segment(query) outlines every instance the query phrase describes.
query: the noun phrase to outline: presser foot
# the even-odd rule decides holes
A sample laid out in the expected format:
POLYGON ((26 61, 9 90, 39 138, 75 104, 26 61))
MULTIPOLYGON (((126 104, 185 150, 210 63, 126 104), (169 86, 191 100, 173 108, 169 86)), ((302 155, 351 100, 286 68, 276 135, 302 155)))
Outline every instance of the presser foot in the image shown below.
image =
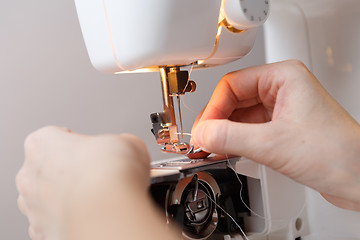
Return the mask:
POLYGON ((161 150, 164 152, 169 153, 181 154, 186 155, 196 153, 198 153, 202 151, 202 149, 200 148, 195 149, 193 145, 189 145, 188 143, 176 142, 178 143, 165 143, 161 150))
POLYGON ((196 159, 205 158, 211 154, 209 153, 204 151, 200 148, 196 148, 194 145, 190 145, 187 143, 183 143, 180 142, 176 143, 167 143, 161 148, 162 152, 167 153, 172 153, 185 155, 189 158, 192 159, 196 159))

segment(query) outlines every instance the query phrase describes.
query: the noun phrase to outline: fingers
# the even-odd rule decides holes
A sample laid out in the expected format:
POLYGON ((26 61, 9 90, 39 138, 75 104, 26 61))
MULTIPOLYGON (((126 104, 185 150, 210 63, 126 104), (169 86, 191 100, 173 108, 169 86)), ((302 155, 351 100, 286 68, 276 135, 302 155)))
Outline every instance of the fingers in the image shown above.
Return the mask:
MULTIPOLYGON (((254 67, 230 73, 223 77, 216 88, 208 104, 197 117, 193 126, 192 134, 198 138, 190 141, 210 152, 219 153, 231 153, 229 152, 224 152, 225 148, 219 146, 219 142, 224 136, 221 132, 225 129, 215 129, 211 132, 214 140, 208 140, 209 144, 204 145, 204 143, 200 141, 199 134, 193 132, 197 127, 198 124, 209 119, 231 119, 237 121, 248 120, 251 122, 261 122, 267 118, 263 109, 263 105, 259 104, 261 102, 258 95, 258 82, 262 75, 258 73, 269 67, 267 66, 260 67, 254 67), (214 136, 219 133, 219 136, 214 136)), ((205 135, 211 133, 207 130, 205 135)))
POLYGON ((52 135, 57 134, 64 134, 71 133, 71 130, 67 128, 63 127, 53 126, 45 126, 35 131, 28 135, 25 141, 25 145, 28 143, 30 143, 38 139, 39 137, 44 136, 52 135))
POLYGON ((121 135, 113 134, 106 134, 92 137, 86 144, 84 147, 92 149, 86 151, 91 154, 97 158, 101 161, 106 157, 109 159, 114 159, 114 157, 116 161, 122 160, 126 161, 135 160, 145 166, 148 166, 150 163, 150 158, 145 143, 141 139, 136 136, 129 134, 119 134, 121 135))
POLYGON ((248 68, 227 74, 221 80, 215 90, 204 112, 201 117, 200 121, 211 119, 228 119, 235 110, 251 108, 261 103, 267 112, 273 112, 275 105, 292 95, 295 91, 302 92, 299 87, 307 85, 312 78, 308 76, 311 75, 305 65, 298 61, 293 60, 283 62, 270 64, 248 68), (286 85, 286 90, 280 93, 279 90, 286 85))
POLYGON ((19 195, 17 200, 17 204, 20 211, 24 216, 27 216, 27 211, 24 199, 23 198, 21 195, 19 195))
POLYGON ((95 173, 99 178, 103 179, 105 172, 106 174, 104 181, 113 181, 111 177, 116 178, 115 182, 118 182, 120 178, 130 186, 134 186, 135 183, 140 186, 142 191, 148 187, 150 170, 150 156, 144 143, 138 137, 128 134, 115 135, 113 134, 109 134, 105 135, 100 135, 90 138, 84 145, 81 152, 83 153, 81 159, 86 159, 82 164, 87 166, 91 166, 91 169, 96 168, 95 173))
POLYGON ((28 232, 29 236, 31 239, 32 240, 42 240, 46 239, 46 238, 42 232, 42 231, 39 230, 34 228, 34 227, 30 225, 29 229, 28 227, 28 232))
MULTIPOLYGON (((30 134, 25 141, 25 158, 31 162, 30 166, 43 165, 42 161, 47 160, 55 161, 54 158, 61 159, 71 158, 80 154, 93 154, 94 158, 90 158, 95 162, 102 161, 107 156, 111 159, 117 158, 130 159, 136 159, 148 166, 150 162, 150 158, 145 144, 137 137, 129 134, 115 135, 109 135, 87 136, 71 132, 69 129, 61 127, 51 126, 46 126, 30 134), (52 159, 48 156, 54 156, 52 159)), ((86 164, 86 162, 82 162, 80 158, 81 164, 86 164)))
POLYGON ((150 162, 150 156, 147 149, 146 144, 138 137, 134 135, 128 134, 121 134, 123 135, 119 135, 126 141, 128 141, 137 153, 140 154, 139 158, 146 164, 148 165, 150 162))
POLYGON ((230 154, 240 156, 244 156, 258 161, 262 161, 262 158, 256 155, 260 152, 264 157, 270 152, 275 141, 274 136, 277 136, 276 129, 272 123, 254 124, 238 123, 227 120, 208 120, 200 122, 193 132, 193 136, 194 142, 206 151, 218 154, 230 154))
POLYGON ((199 115, 193 127, 193 134, 194 142, 207 151, 218 153, 227 153, 241 155, 251 152, 259 143, 253 139, 262 140, 267 130, 273 130, 266 124, 261 124, 277 119, 291 118, 295 108, 299 109, 302 107, 294 104, 299 103, 303 96, 295 96, 294 89, 301 93, 308 92, 304 87, 300 90, 298 86, 305 86, 307 81, 302 76, 309 72, 303 64, 297 61, 287 61, 285 62, 277 63, 253 67, 230 73, 225 76, 220 82, 215 90, 213 95, 202 114, 199 115), (257 123, 260 125, 244 124, 237 124, 234 122, 257 123), (215 119, 228 119, 232 121, 208 121, 215 119), (208 122, 198 129, 196 125, 201 125, 205 122, 208 122), (201 129, 206 129, 206 131, 199 133, 201 129))
POLYGON ((30 226, 28 229, 28 234, 31 239, 32 240, 37 240, 39 239, 37 234, 36 233, 36 232, 33 227, 30 226))
MULTIPOLYGON (((193 135, 193 131, 197 125, 201 118, 205 109, 207 108, 205 106, 200 113, 199 113, 194 122, 192 127, 191 134, 192 135, 193 135)), ((193 140, 192 136, 190 140, 190 145, 194 145, 196 143, 193 140)), ((194 146, 197 148, 200 146, 194 146)))
POLYGON ((264 77, 262 73, 269 69, 269 64, 264 66, 256 67, 249 68, 234 72, 228 74, 223 77, 216 88, 211 99, 208 104, 202 116, 201 120, 212 119, 227 119, 232 113, 236 109, 240 108, 244 108, 254 106, 261 102, 259 98, 258 89, 258 85, 259 81, 264 77))
POLYGON ((54 142, 58 144, 63 142, 63 138, 74 135, 71 131, 70 129, 62 127, 52 126, 47 126, 39 129, 33 132, 26 137, 24 144, 25 153, 25 157, 27 157, 26 155, 30 154, 30 156, 37 155, 38 149, 39 147, 43 149, 48 145, 54 142))
MULTIPOLYGON (((130 154, 125 161, 131 161, 131 162, 136 168, 133 170, 139 170, 139 172, 135 172, 136 171, 132 172, 136 175, 137 175, 137 173, 141 176, 143 180, 142 185, 143 186, 147 187, 148 185, 150 170, 150 156, 148 152, 147 148, 145 144, 141 139, 136 136, 128 134, 123 134, 119 136, 126 142, 126 144, 127 150, 125 150, 130 152, 130 154)), ((135 177, 135 181, 140 180, 139 176, 135 177)))

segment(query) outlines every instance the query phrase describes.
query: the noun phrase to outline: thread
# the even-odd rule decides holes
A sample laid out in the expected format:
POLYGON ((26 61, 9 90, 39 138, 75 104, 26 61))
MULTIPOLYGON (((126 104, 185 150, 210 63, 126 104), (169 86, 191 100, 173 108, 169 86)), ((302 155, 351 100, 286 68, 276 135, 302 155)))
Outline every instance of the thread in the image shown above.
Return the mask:
POLYGON ((184 134, 182 135, 190 136, 191 138, 192 134, 190 133, 178 133, 180 132, 176 133, 176 135, 181 135, 184 134))
MULTIPOLYGON (((216 202, 216 201, 212 199, 212 197, 207 194, 208 193, 203 192, 211 201, 227 215, 239 229, 240 230, 243 237, 247 240, 249 240, 245 233, 241 227, 234 218, 217 203, 216 202)), ((199 184, 200 184, 205 188, 207 187, 200 181, 199 180, 199 184)))
MULTIPOLYGON (((181 98, 181 101, 185 108, 190 111, 194 113, 200 113, 200 111, 196 111, 189 107, 185 102, 184 98, 181 98)), ((193 62, 190 66, 190 68, 188 78, 184 91, 185 91, 185 90, 187 87, 190 81, 190 77, 193 70, 194 66, 195 63, 193 62)), ((186 92, 182 92, 184 93, 186 92)))
POLYGON ((236 172, 236 171, 231 164, 227 154, 225 155, 227 159, 227 161, 228 167, 235 173, 236 177, 237 178, 239 183, 240 183, 240 189, 239 196, 241 201, 248 210, 256 216, 262 218, 262 219, 266 219, 265 216, 263 216, 257 213, 250 208, 245 202, 242 197, 243 184, 241 180, 236 172))
MULTIPOLYGON (((257 213, 248 206, 245 202, 242 197, 243 184, 236 171, 231 164, 227 154, 226 153, 227 162, 228 166, 234 173, 240 184, 240 189, 239 196, 241 201, 248 210, 256 216, 263 219, 268 222, 271 221, 276 222, 284 221, 284 219, 274 219, 268 218, 257 213)), ((306 198, 303 205, 296 216, 300 216, 303 212, 305 209, 307 202, 306 198)))
POLYGON ((192 63, 191 64, 191 65, 188 76, 187 82, 183 91, 183 94, 185 94, 185 91, 188 86, 188 85, 190 81, 190 76, 192 72, 194 66, 194 62, 192 63))

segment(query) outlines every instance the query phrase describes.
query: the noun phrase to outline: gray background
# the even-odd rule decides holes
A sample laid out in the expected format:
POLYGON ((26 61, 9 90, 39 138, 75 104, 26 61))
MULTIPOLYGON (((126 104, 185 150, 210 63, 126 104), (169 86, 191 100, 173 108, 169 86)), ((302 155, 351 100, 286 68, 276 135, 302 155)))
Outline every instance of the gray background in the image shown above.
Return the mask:
MULTIPOLYGON (((153 160, 157 160, 171 157, 161 153, 150 132, 149 113, 162 111, 162 103, 159 73, 116 75, 107 75, 97 72, 91 65, 83 41, 73 1, 69 0, 37 0, 33 1, 19 0, 11 1, 2 1, 0 8, 0 180, 1 197, 0 202, 0 239, 8 240, 12 239, 17 240, 27 239, 27 221, 17 210, 16 202, 17 194, 14 181, 15 175, 23 161, 23 142, 27 134, 45 125, 58 125, 68 127, 74 131, 86 134, 115 133, 128 132, 141 137, 147 145, 153 160)), ((193 72, 191 76, 199 85, 196 93, 186 96, 184 100, 189 107, 198 112, 203 108, 220 78, 228 72, 247 66, 264 63, 264 51, 260 36, 257 42, 257 46, 249 56, 226 66, 193 72)), ((185 131, 189 132, 196 114, 183 108, 185 127, 185 131)))

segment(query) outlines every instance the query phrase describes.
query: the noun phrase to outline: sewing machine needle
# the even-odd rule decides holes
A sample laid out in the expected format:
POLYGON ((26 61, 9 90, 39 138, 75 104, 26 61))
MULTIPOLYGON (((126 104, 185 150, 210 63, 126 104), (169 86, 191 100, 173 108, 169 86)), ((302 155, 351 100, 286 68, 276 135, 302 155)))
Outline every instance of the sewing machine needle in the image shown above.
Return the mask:
POLYGON ((181 96, 177 95, 178 105, 179 116, 180 124, 181 137, 183 140, 183 128, 182 117, 180 103, 180 97, 181 96))

